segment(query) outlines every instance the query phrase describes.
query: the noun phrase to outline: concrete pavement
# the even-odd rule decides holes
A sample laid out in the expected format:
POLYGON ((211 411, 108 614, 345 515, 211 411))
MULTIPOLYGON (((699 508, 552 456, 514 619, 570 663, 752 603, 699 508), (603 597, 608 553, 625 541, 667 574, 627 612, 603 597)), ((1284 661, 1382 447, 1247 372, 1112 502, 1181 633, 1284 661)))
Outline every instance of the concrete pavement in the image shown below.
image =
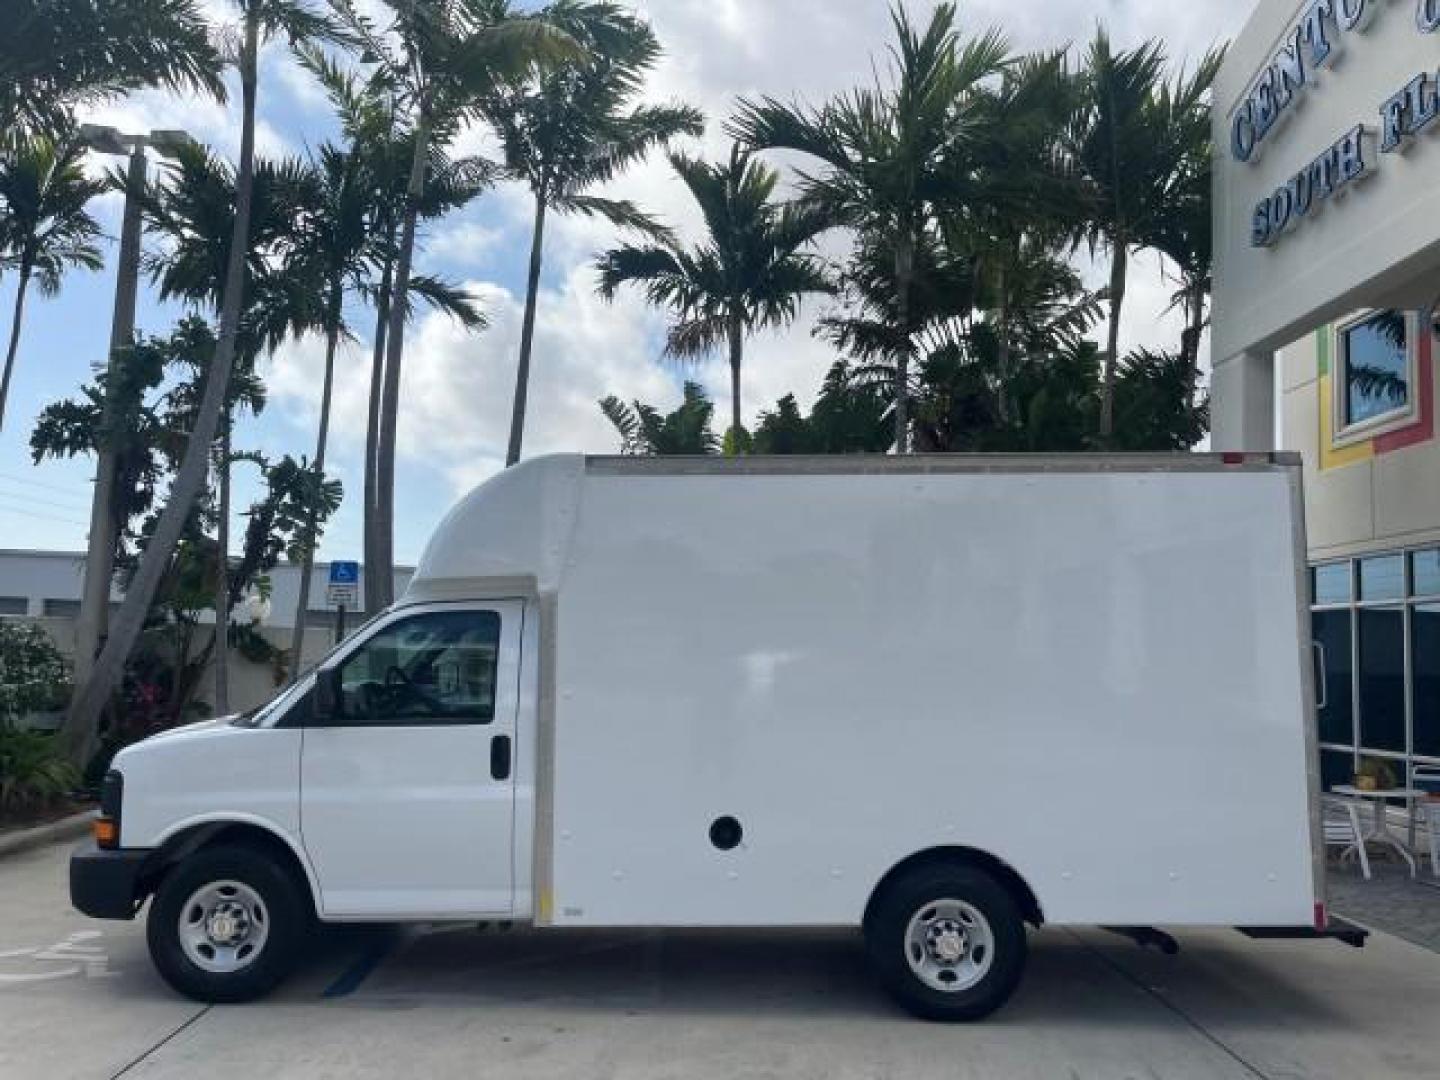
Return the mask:
POLYGON ((1047 930, 1032 936, 1031 964, 1016 1000, 989 1023, 966 1027, 925 1024, 901 1015, 870 985, 854 935, 829 933, 585 933, 463 928, 428 933, 357 930, 334 935, 275 998, 253 1006, 207 1008, 176 998, 150 970, 141 924, 90 922, 65 903, 66 847, 56 845, 0 864, 0 1078, 175 1078, 450 1077, 597 1078, 935 1077, 1022 1080, 1389 1078, 1440 1077, 1440 954, 1382 935, 1361 952, 1335 943, 1253 942, 1231 932, 1182 933, 1180 957, 1162 957, 1099 931, 1047 930))

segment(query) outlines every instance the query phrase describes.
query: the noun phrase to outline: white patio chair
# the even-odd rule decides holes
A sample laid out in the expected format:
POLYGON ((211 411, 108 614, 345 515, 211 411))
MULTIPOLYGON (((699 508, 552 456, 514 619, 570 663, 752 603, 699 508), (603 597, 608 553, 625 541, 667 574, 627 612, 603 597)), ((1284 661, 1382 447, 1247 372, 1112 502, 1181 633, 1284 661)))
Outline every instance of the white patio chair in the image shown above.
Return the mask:
POLYGON ((1321 797, 1322 818, 1325 843, 1327 847, 1339 846, 1346 849, 1341 858, 1351 850, 1357 853, 1363 876, 1367 880, 1371 880, 1371 869, 1365 846, 1358 805, 1354 800, 1328 795, 1321 797))
MULTIPOLYGON (((1432 876, 1440 879, 1440 800, 1420 798, 1415 801, 1415 813, 1427 831, 1432 876)), ((1412 765, 1410 788, 1440 793, 1440 766, 1428 765, 1412 765)))

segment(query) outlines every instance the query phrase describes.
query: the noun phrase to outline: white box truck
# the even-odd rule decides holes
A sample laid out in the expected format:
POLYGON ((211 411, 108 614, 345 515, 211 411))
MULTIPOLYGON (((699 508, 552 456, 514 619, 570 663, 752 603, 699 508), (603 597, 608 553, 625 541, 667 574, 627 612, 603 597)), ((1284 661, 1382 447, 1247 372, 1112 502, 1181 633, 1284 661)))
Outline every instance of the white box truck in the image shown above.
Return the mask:
POLYGON ((295 686, 255 713, 183 727, 122 750, 105 781, 95 840, 73 855, 72 902, 94 917, 131 918, 149 898, 148 941, 156 967, 178 991, 212 1002, 254 998, 282 979, 310 922, 514 919, 545 927, 859 927, 878 976, 908 1009, 930 1018, 975 1019, 1012 993, 1025 963, 1027 925, 1236 926, 1257 934, 1359 937, 1325 919, 1299 461, 1274 454, 1176 457, 859 457, 715 460, 558 456, 532 460, 481 485, 440 524, 402 601, 373 619, 295 686))

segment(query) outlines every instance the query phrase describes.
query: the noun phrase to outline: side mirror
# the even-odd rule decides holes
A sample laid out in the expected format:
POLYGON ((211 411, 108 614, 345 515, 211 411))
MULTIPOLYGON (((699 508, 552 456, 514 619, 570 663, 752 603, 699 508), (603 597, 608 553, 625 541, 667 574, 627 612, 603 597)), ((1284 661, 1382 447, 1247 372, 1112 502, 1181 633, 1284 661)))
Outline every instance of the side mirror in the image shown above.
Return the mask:
POLYGON ((326 666, 319 669, 316 674, 312 712, 314 719, 320 723, 333 722, 339 718, 342 711, 343 698, 339 668, 326 666))

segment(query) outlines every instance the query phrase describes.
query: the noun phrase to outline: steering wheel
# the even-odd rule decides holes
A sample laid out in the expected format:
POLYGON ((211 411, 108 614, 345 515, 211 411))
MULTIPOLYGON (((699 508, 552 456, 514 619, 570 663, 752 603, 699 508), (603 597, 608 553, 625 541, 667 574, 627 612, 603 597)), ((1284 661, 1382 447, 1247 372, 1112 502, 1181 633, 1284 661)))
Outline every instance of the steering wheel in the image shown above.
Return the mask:
POLYGON ((434 712, 443 712, 443 706, 440 701, 420 688, 397 666, 390 666, 386 672, 383 685, 397 698, 403 694, 408 696, 434 712))

